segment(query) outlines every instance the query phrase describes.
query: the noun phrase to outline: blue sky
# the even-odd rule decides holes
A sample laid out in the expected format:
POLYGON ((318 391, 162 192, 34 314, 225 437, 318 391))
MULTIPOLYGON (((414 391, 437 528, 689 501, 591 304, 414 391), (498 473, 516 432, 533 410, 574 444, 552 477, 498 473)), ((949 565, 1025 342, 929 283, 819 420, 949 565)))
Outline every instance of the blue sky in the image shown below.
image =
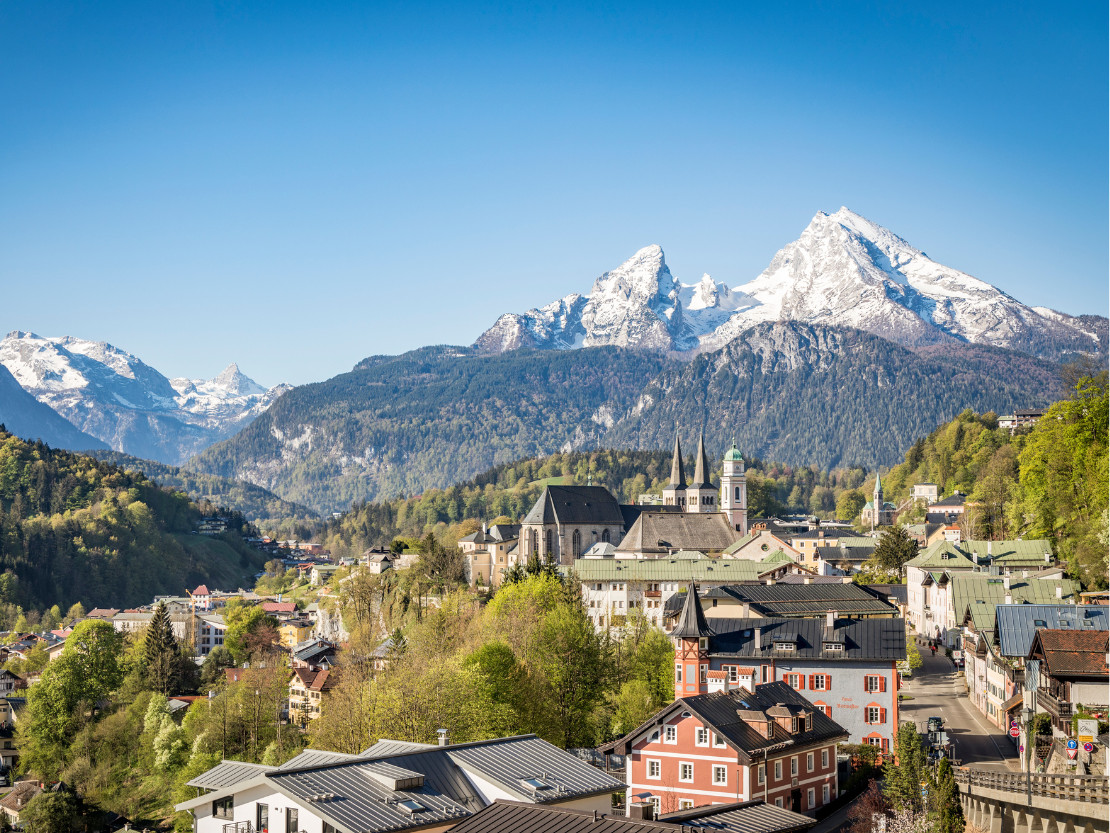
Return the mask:
POLYGON ((663 245, 673 272, 688 283, 707 272, 732 286, 749 280, 820 211, 848 206, 903 236, 936 259, 995 284, 1021 300, 1070 312, 1107 314, 1107 10, 1105 4, 828 3, 396 4, 172 3, 45 3, 9 0, 0 7, 0 275, 0 328, 110 340, 168 375, 212 376, 233 360, 261 383, 308 382, 343 372, 362 357, 434 343, 469 343, 504 311, 519 311, 589 287, 592 279, 650 242, 663 245))

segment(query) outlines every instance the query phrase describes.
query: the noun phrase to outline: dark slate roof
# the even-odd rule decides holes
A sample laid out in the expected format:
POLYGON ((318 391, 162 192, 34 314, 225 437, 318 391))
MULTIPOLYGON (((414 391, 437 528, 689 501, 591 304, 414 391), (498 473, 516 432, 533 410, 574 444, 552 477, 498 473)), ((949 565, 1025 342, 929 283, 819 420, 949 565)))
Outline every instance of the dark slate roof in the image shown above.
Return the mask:
POLYGON ((676 638, 698 638, 708 635, 710 631, 703 612, 698 595, 696 586, 692 582, 688 588, 682 610, 674 630, 669 634, 676 638))
POLYGON ((861 586, 883 599, 891 598, 895 599, 897 603, 904 605, 908 603, 908 586, 904 584, 870 584, 861 586))
POLYGON ((1041 629, 1107 631, 1110 618, 1110 607, 1098 605, 1010 604, 996 606, 996 619, 995 638, 999 646, 999 653, 1003 656, 1014 658, 1026 658, 1037 630, 1041 629))
POLYGON ((822 616, 831 610, 845 616, 874 615, 897 615, 897 608, 854 583, 836 583, 832 584, 817 584, 727 585, 720 589, 737 600, 748 603, 753 611, 769 617, 782 616, 822 616))
POLYGON ((805 575, 792 573, 788 573, 775 580, 779 584, 803 584, 807 583, 818 584, 837 584, 844 583, 844 577, 816 575, 805 575))
POLYGON ((676 813, 653 821, 636 820, 603 814, 599 816, 590 811, 580 809, 527 804, 499 799, 491 805, 451 828, 451 833, 678 833, 682 831, 713 830, 723 833, 790 833, 807 829, 817 824, 815 819, 759 801, 720 805, 709 805, 676 813))
POLYGON ((1103 631, 1056 630, 1045 629, 1037 631, 1030 651, 1042 654, 1048 673, 1053 676, 1100 677, 1105 683, 1108 673, 1107 653, 1110 633, 1103 631))
POLYGON ((489 534, 496 540, 504 542, 518 539, 520 530, 520 524, 496 524, 489 527, 489 534))
POLYGON ((768 752, 785 748, 799 748, 849 737, 848 732, 783 681, 754 686, 754 693, 742 688, 726 692, 716 692, 680 698, 625 736, 599 748, 628 754, 633 744, 651 727, 668 718, 674 712, 688 710, 699 718, 703 724, 711 728, 748 761, 763 756, 768 752), (744 718, 760 723, 771 719, 766 712, 784 704, 792 715, 807 712, 812 715, 811 730, 790 734, 777 725, 772 738, 750 725, 744 718))
POLYGON ((642 512, 617 547, 617 552, 650 553, 664 554, 678 550, 689 550, 705 552, 722 552, 742 536, 733 528, 724 513, 642 512))
POLYGON ((943 507, 953 507, 964 506, 966 499, 966 495, 959 492, 956 492, 951 495, 933 502, 928 506, 932 507, 936 506, 943 507))
POLYGON ((752 658, 781 656, 773 649, 774 641, 783 641, 789 633, 797 637, 797 649, 789 655, 800 660, 814 659, 827 662, 873 660, 904 660, 906 656, 905 631, 904 620, 897 618, 835 620, 835 634, 844 642, 844 649, 835 653, 824 652, 822 645, 825 638, 825 619, 785 618, 741 619, 711 618, 709 622, 710 635, 710 651, 711 655, 752 658), (761 646, 755 646, 754 632, 757 627, 761 632, 761 646))
POLYGON ((524 520, 524 524, 580 524, 623 525, 623 516, 616 500, 608 490, 600 486, 556 486, 550 485, 545 487, 544 491, 524 520))
POLYGON ((875 550, 875 546, 840 546, 838 547, 824 547, 818 548, 817 553, 823 561, 834 563, 842 562, 855 563, 867 562, 872 556, 875 550))

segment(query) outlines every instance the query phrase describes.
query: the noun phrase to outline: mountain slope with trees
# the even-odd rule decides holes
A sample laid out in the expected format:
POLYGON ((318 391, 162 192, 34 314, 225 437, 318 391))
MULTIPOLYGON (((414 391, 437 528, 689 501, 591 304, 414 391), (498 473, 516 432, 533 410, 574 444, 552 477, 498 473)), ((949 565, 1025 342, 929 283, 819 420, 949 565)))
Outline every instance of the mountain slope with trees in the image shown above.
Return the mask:
MULTIPOLYGON (((216 538, 191 534, 205 512, 180 492, 164 489, 143 476, 88 457, 24 441, 6 432, 0 432, 0 606, 45 609, 57 604, 63 609, 79 600, 91 606, 123 607, 148 602, 154 594, 177 593, 203 582, 234 587, 262 564, 262 555, 247 547, 235 531, 216 538)), ((240 514, 212 508, 209 513, 229 518, 232 529, 247 531, 247 521, 240 514)))
POLYGON ((469 348, 426 348, 396 357, 378 356, 364 360, 350 373, 288 392, 243 432, 190 460, 187 469, 253 482, 283 497, 322 512, 342 510, 357 502, 415 494, 461 482, 490 467, 523 458, 592 447, 668 449, 677 430, 691 440, 704 430, 711 458, 721 455, 735 437, 745 454, 801 466, 891 465, 914 440, 966 407, 998 410, 1046 404, 1062 393, 1055 366, 1020 353, 980 346, 950 345, 943 354, 920 355, 858 330, 793 323, 756 325, 723 348, 683 364, 652 352, 609 347, 556 351, 515 350, 501 355, 481 355, 469 348))

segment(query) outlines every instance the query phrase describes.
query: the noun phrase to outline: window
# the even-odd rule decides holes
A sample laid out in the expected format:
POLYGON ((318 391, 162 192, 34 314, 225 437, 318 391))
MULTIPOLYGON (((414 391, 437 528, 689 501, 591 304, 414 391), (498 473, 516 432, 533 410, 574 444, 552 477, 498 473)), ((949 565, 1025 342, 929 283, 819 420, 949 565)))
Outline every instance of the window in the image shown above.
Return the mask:
POLYGON ((256 809, 256 830, 260 833, 268 833, 268 805, 263 803, 258 803, 256 809))
POLYGON ((886 717, 884 708, 874 705, 870 705, 866 707, 866 717, 865 722, 871 724, 881 724, 886 722, 885 717, 886 717))
POLYGON ((802 689, 802 682, 801 684, 802 674, 791 673, 784 675, 784 680, 789 685, 796 690, 802 689))
POLYGON ((709 746, 709 730, 703 727, 697 727, 695 731, 695 742, 697 746, 709 746))
POLYGON ((815 760, 815 756, 813 752, 809 752, 811 753, 807 753, 807 772, 813 772, 814 768, 815 760))
POLYGON ((782 780, 782 761, 777 759, 774 763, 774 780, 777 782, 782 780))
POLYGON ((338 833, 335 827, 328 822, 324 821, 322 825, 322 833, 338 833))
POLYGON ((766 769, 765 764, 759 764, 757 768, 757 784, 761 785, 765 783, 766 777, 766 769))
POLYGON ((228 820, 233 819, 233 811, 234 803, 233 796, 229 796, 212 801, 212 815, 216 818, 228 820))
POLYGON ((796 647, 794 642, 774 642, 774 650, 781 652, 794 652, 796 647))
POLYGON ((879 747, 883 746, 882 745, 882 739, 879 737, 869 737, 865 739, 868 745, 879 747))
POLYGON ((682 665, 676 662, 675 667, 675 680, 676 684, 682 684, 682 665))
POLYGON ((724 747, 726 744, 723 738, 714 732, 713 737, 713 746, 718 747, 724 747))
POLYGON ((767 727, 766 736, 770 739, 774 737, 774 727, 775 725, 773 721, 769 721, 766 725, 767 727))
POLYGON ((655 759, 649 759, 647 762, 647 778, 654 779, 659 779, 661 776, 661 764, 659 760, 655 759))
POLYGON ((713 765, 713 784, 718 785, 727 785, 727 767, 722 765, 713 765))
POLYGON ((679 810, 692 809, 694 805, 693 800, 689 799, 679 799, 679 810))
POLYGON ((684 782, 692 782, 694 778, 694 768, 692 763, 686 762, 680 762, 679 767, 679 781, 684 782))
POLYGON ((775 806, 779 808, 783 808, 783 798, 778 796, 775 800, 775 806))
POLYGON ((806 712, 804 721, 805 725, 804 727, 806 732, 812 731, 812 713, 806 712))
POLYGON ((798 756, 792 756, 790 762, 790 772, 792 778, 798 775, 798 756))
POLYGON ((827 690, 826 681, 828 677, 824 674, 815 674, 810 676, 810 688, 817 691, 823 691, 827 690))
POLYGON ((825 805, 829 803, 830 795, 830 785, 826 783, 822 785, 822 805, 825 805))
POLYGON ((299 812, 297 808, 287 808, 286 813, 286 833, 298 833, 300 828, 299 823, 299 812))
POLYGON ((807 791, 807 809, 812 809, 816 806, 815 797, 815 789, 810 787, 807 791))
POLYGON ((843 643, 837 642, 826 642, 823 644, 823 648, 826 652, 837 653, 842 653, 844 649, 843 643))
POLYGON ((728 675, 728 681, 731 683, 737 683, 739 678, 738 671, 738 666, 723 666, 723 670, 727 671, 728 675))
POLYGON ((828 768, 829 764, 829 751, 827 748, 821 750, 821 765, 822 769, 828 768))
POLYGON ((885 692, 885 678, 881 676, 867 675, 865 678, 865 691, 869 693, 885 692))
POLYGON ((670 744, 677 743, 677 729, 674 725, 669 725, 664 728, 664 742, 670 744))

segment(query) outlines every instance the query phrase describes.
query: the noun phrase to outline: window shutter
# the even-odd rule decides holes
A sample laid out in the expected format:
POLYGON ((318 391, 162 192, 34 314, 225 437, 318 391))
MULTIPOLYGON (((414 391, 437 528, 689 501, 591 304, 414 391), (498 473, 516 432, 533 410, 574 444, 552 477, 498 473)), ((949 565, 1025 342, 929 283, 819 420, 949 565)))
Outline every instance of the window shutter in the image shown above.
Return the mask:
POLYGON ((880 708, 879 716, 880 716, 879 722, 885 725, 886 721, 886 708, 880 708))
POLYGON ((887 738, 883 738, 881 742, 881 748, 884 753, 889 751, 889 741, 887 738))
POLYGON ((880 682, 879 689, 880 692, 886 692, 886 679, 884 675, 879 677, 880 682))
POLYGON ((865 706, 863 714, 864 716, 864 724, 870 724, 869 713, 869 708, 865 706))
POLYGON ((816 685, 815 681, 817 675, 810 674, 809 679, 809 686, 811 690, 816 689, 816 685))
POLYGON ((869 689, 868 683, 870 678, 869 677, 865 675, 863 679, 864 686, 864 690, 866 693, 869 689))
POLYGON ((831 690, 831 675, 825 675, 825 687, 826 691, 831 690))
POLYGON ((798 684, 799 690, 805 690, 806 686, 805 682, 806 680, 805 674, 798 674, 798 684))

